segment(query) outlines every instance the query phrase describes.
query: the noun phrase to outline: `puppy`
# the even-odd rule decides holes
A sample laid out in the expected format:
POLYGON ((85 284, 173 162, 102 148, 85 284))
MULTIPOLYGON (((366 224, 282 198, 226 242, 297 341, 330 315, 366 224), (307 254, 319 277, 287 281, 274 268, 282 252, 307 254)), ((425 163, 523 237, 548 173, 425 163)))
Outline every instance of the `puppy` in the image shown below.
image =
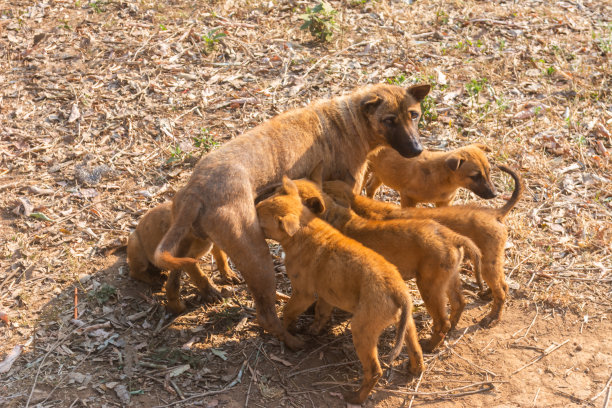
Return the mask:
POLYGON ((489 148, 483 144, 476 143, 448 152, 426 151, 414 158, 404 158, 391 148, 382 148, 373 152, 368 156, 369 168, 371 172, 366 188, 367 197, 373 197, 379 186, 383 183, 396 190, 400 193, 402 207, 414 207, 418 203, 435 203, 437 207, 447 206, 452 202, 459 187, 463 187, 472 191, 480 197, 490 199, 496 197, 496 190, 490 178, 490 166, 484 152, 490 152, 489 148))
POLYGON ((507 237, 507 229, 503 222, 508 214, 516 204, 522 195, 524 188, 523 182, 518 174, 506 166, 499 166, 500 170, 508 174, 513 178, 515 185, 511 198, 500 208, 489 208, 472 205, 454 206, 438 208, 408 208, 402 209, 393 204, 374 200, 354 194, 352 188, 343 182, 335 181, 324 183, 324 190, 334 198, 346 204, 350 203, 351 209, 361 216, 376 220, 413 219, 432 219, 460 234, 470 238, 478 247, 482 254, 482 275, 484 280, 488 285, 493 298, 493 303, 490 313, 480 321, 481 326, 490 327, 498 323, 501 318, 508 289, 504 274, 504 250, 507 237))
MULTIPOLYGON (((261 227, 266 237, 277 241, 282 245, 286 255, 285 260, 286 270, 292 285, 292 296, 284 307, 283 316, 285 330, 290 328, 300 314, 318 298, 313 331, 318 331, 329 319, 334 306, 353 313, 351 327, 354 345, 363 367, 364 377, 359 390, 344 394, 349 403, 362 404, 382 374, 377 351, 377 345, 380 334, 390 324, 397 323, 396 343, 391 353, 391 362, 401 351, 405 335, 410 358, 410 372, 416 376, 423 371, 423 360, 412 315, 412 299, 397 269, 381 256, 342 234, 317 217, 302 204, 296 185, 285 176, 281 193, 259 203, 256 208, 261 227)), ((325 210, 324 202, 311 198, 311 205, 321 211, 325 210)))
POLYGON ((404 280, 415 278, 425 305, 433 320, 432 335, 420 343, 424 351, 430 352, 443 340, 447 332, 457 324, 465 305, 459 275, 459 267, 465 250, 473 261, 475 273, 480 283, 480 251, 471 240, 458 234, 430 219, 378 221, 362 218, 349 209, 338 204, 328 195, 322 192, 320 185, 320 166, 311 175, 312 181, 303 179, 294 181, 304 204, 339 231, 378 253, 397 267, 404 280), (451 311, 450 320, 446 311, 447 299, 450 299, 451 311), (321 211, 317 206, 322 199, 326 210, 321 211))
POLYGON ((258 322, 293 350, 305 345, 299 339, 284 330, 275 310, 275 274, 272 260, 255 212, 255 202, 259 196, 279 184, 283 175, 293 178, 306 177, 320 160, 327 164, 324 179, 347 179, 361 180, 365 167, 366 155, 381 145, 391 146, 407 157, 417 156, 422 150, 418 133, 418 121, 420 117, 420 103, 429 91, 430 85, 417 85, 409 88, 380 84, 360 88, 349 94, 329 100, 315 102, 303 108, 289 111, 275 117, 227 143, 201 158, 186 185, 177 192, 173 200, 173 223, 155 251, 155 264, 169 270, 180 269, 197 261, 188 255, 180 244, 186 235, 194 235, 203 240, 209 238, 231 257, 245 280, 254 298, 258 322))
MULTIPOLYGON (((161 278, 161 268, 157 267, 153 256, 159 243, 172 223, 172 202, 166 202, 148 210, 139 222, 137 228, 129 235, 127 249, 127 259, 130 271, 129 276, 135 279, 151 284, 159 283, 161 278)), ((209 240, 202 240, 194 236, 187 236, 181 244, 188 248, 189 256, 198 259, 207 254, 212 249, 212 253, 222 278, 223 283, 239 283, 240 279, 229 267, 227 255, 209 240)), ((185 270, 198 289, 205 302, 213 302, 220 301, 222 297, 219 291, 212 282, 201 270, 197 264, 186 266, 185 270)), ((180 270, 170 274, 166 283, 167 307, 172 313, 182 313, 185 309, 185 305, 179 298, 180 276, 180 270)))

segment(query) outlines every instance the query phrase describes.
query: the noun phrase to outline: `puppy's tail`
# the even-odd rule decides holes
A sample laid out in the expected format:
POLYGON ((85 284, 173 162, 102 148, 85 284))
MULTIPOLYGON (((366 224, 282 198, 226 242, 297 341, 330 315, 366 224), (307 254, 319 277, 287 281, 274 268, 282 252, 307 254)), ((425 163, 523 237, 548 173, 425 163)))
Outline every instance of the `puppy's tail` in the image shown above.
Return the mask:
POLYGON ((481 251, 471 239, 459 234, 455 234, 455 243, 464 250, 467 255, 472 261, 474 274, 481 293, 484 289, 481 272, 481 251))
POLYGON ((501 223, 507 215, 517 203, 521 197, 523 193, 524 189, 524 185, 520 176, 513 170, 508 167, 502 165, 498 165, 499 169, 508 174, 514 179, 515 187, 511 197, 506 204, 497 210, 497 218, 501 223))
POLYGON ((395 341, 395 345, 391 351, 389 355, 389 363, 393 362, 398 356, 403 348, 406 329, 407 329, 408 323, 409 318, 412 311, 410 300, 410 298, 405 295, 403 295, 400 300, 399 295, 397 300, 400 305, 401 311, 400 320, 397 326, 396 336, 395 341))
POLYGON ((183 269, 197 263, 197 259, 186 257, 176 257, 173 255, 182 239, 188 234, 200 210, 200 205, 193 205, 191 206, 182 206, 180 213, 180 217, 175 217, 171 226, 157 247, 154 256, 154 261, 156 266, 161 269, 168 270, 174 270, 183 269))

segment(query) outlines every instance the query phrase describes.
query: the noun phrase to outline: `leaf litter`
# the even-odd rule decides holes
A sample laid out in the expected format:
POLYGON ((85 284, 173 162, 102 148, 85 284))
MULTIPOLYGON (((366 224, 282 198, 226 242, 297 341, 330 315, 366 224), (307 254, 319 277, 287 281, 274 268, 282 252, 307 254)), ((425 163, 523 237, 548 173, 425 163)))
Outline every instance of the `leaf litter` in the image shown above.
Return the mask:
MULTIPOLYGON (((317 382, 356 383, 360 374, 343 313, 335 316, 330 332, 310 341, 310 349, 292 354, 257 327, 252 301, 244 284, 225 288, 230 295, 223 304, 202 306, 194 288, 186 282, 183 292, 190 310, 178 318, 166 315, 161 304, 164 290, 130 281, 121 247, 145 210, 172 197, 204 153, 286 109, 347 92, 358 84, 386 82, 406 85, 428 81, 434 89, 425 104, 421 134, 427 147, 448 150, 477 140, 491 146, 490 160, 519 168, 527 184, 525 196, 508 218, 509 233, 505 272, 511 287, 507 312, 498 328, 483 330, 472 326, 490 307, 469 294, 470 307, 445 347, 430 359, 422 381, 406 377, 404 366, 390 367, 367 406, 398 406, 407 397, 384 390, 423 392, 409 404, 419 405, 431 398, 448 407, 460 399, 467 404, 504 402, 516 405, 546 405, 602 403, 609 385, 610 345, 612 206, 610 156, 612 127, 610 57, 612 52, 611 5, 597 1, 417 1, 328 1, 335 11, 332 41, 319 41, 301 28, 303 15, 318 2, 253 2, 229 0, 207 3, 140 1, 31 1, 9 0, 0 5, 0 200, 3 209, 0 227, 0 308, 3 312, 0 353, 6 372, 0 376, 0 403, 8 406, 114 404, 149 406, 200 401, 206 406, 240 404, 343 406, 337 385, 311 385, 317 382), (490 380, 488 372, 497 372, 495 391, 448 400, 437 392, 490 380), (510 374, 569 337, 570 343, 514 375, 510 374)), ((278 248, 273 246, 279 291, 291 293, 278 248)), ((428 317, 412 284, 420 333, 427 333, 428 317)), ((513 186, 509 181, 495 173, 495 182, 507 197, 513 186)), ((380 354, 388 350, 393 333, 384 333, 380 354)), ((397 200, 397 193, 383 188, 381 199, 397 200)), ((212 261, 205 259, 203 268, 218 277, 212 261)), ((478 200, 472 194, 461 192, 459 201, 478 200)))

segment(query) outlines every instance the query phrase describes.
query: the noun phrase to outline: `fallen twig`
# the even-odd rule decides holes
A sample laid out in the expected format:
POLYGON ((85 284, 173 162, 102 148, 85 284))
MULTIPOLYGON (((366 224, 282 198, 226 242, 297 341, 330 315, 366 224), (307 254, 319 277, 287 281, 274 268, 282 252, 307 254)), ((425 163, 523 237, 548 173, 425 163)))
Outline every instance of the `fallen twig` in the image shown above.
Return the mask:
POLYGON ((519 372, 540 360, 546 356, 550 354, 564 345, 569 342, 569 339, 566 339, 565 341, 558 345, 552 345, 545 349, 541 355, 536 357, 529 362, 513 372, 509 375, 511 376, 519 372))

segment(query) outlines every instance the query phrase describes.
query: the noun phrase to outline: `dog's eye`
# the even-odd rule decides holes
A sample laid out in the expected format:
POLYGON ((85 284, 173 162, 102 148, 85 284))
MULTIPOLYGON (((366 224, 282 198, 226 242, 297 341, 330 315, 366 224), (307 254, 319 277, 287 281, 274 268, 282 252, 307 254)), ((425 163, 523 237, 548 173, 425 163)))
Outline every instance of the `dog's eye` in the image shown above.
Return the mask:
POLYGON ((383 123, 386 125, 390 126, 395 125, 397 118, 393 116, 394 117, 388 117, 384 119, 383 118, 383 123))
POLYGON ((420 117, 419 116, 418 112, 414 111, 410 111, 411 118, 412 120, 416 120, 420 117))
POLYGON ((472 180, 477 181, 481 179, 482 179, 482 175, 479 173, 477 173, 477 174, 469 176, 472 180))

